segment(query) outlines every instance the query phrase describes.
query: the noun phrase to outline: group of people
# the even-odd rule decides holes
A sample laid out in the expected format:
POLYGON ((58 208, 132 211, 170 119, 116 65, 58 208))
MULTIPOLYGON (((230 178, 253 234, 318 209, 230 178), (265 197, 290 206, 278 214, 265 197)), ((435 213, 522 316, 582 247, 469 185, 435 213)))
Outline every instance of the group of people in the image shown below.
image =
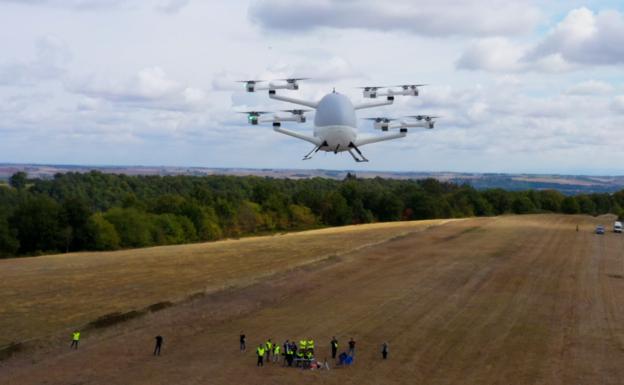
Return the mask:
MULTIPOLYGON (((264 344, 259 344, 256 350, 257 360, 257 367, 263 367, 265 361, 277 363, 282 357, 282 366, 309 367, 316 366, 329 368, 326 362, 321 363, 315 360, 314 352, 315 350, 315 342, 312 338, 299 340, 298 343, 294 340, 287 340, 281 345, 273 341, 270 337, 264 344)), ((342 365, 348 365, 354 362, 356 342, 352 337, 348 342, 348 350, 341 353, 338 357, 338 363, 342 365)), ((330 342, 331 358, 336 361, 339 345, 338 341, 334 335, 330 342)), ((155 336, 155 347, 152 355, 160 355, 164 339, 161 335, 155 336)), ((72 342, 70 348, 78 349, 81 333, 76 329, 72 334, 72 342)), ((240 352, 246 352, 246 335, 241 332, 240 337, 240 352)), ((388 343, 384 342, 381 349, 382 358, 386 360, 388 356, 388 343)))
MULTIPOLYGON (((315 359, 315 342, 312 338, 306 339, 302 339, 297 342, 294 340, 286 340, 281 345, 270 338, 264 343, 259 344, 255 351, 257 358, 257 367, 263 367, 265 362, 279 362, 280 358, 282 359, 282 366, 308 367, 329 368, 327 361, 321 362, 315 359)), ((330 342, 331 356, 333 360, 338 360, 338 365, 348 365, 353 363, 355 357, 356 343, 352 337, 348 342, 348 349, 340 354, 337 359, 339 347, 338 341, 334 335, 330 342)), ((246 352, 246 338, 245 334, 241 332, 240 337, 240 352, 246 352)), ((382 359, 387 359, 388 355, 388 343, 384 342, 381 349, 382 359)))
MULTIPOLYGON (((256 350, 257 360, 257 366, 264 366, 265 358, 267 362, 278 362, 281 356, 283 366, 309 366, 314 360, 314 355, 315 343, 313 339, 302 339, 297 342, 288 340, 284 341, 281 345, 270 338, 263 344, 259 344, 256 350)), ((241 334, 241 352, 246 349, 244 342, 244 335, 241 334)))

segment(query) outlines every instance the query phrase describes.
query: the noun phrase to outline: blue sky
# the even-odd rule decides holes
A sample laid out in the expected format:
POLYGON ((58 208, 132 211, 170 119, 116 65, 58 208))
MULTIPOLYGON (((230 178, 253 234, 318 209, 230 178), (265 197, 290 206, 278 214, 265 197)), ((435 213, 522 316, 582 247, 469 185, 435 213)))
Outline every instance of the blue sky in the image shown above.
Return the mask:
MULTIPOLYGON (((270 0, 217 2, 193 0, 0 0, 0 162, 36 163, 352 169, 359 170, 513 172, 623 174, 624 149, 624 7, 618 1, 473 1, 270 0), (302 85, 298 97, 317 99, 334 88, 358 101, 361 96, 356 86, 375 84, 428 83, 418 98, 401 98, 394 106, 360 112, 359 118, 380 115, 399 116, 424 113, 443 115, 435 130, 415 130, 405 139, 362 147, 370 163, 356 165, 348 155, 318 154, 313 160, 302 162, 301 157, 310 150, 310 144, 277 134, 268 126, 249 126, 239 111, 254 108, 279 110, 290 106, 269 100, 264 93, 246 94, 235 80, 250 78, 274 79, 292 76, 313 77, 302 85)), ((361 119, 360 135, 378 135, 368 122, 361 119)), ((313 128, 308 124, 288 127, 309 132, 313 128)))

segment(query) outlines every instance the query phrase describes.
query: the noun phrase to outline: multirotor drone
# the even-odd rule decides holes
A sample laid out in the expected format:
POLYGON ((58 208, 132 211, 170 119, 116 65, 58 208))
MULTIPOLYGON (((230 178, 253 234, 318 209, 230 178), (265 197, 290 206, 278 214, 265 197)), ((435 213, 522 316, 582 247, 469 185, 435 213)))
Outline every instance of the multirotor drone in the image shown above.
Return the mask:
POLYGON ((265 111, 244 111, 250 124, 272 123, 274 131, 312 143, 315 147, 303 157, 303 161, 310 159, 319 151, 332 152, 336 154, 340 152, 348 152, 356 162, 368 162, 360 150, 361 146, 368 144, 405 137, 410 127, 418 127, 433 129, 437 116, 419 115, 406 116, 402 119, 396 119, 385 117, 364 118, 373 121, 374 128, 386 132, 392 130, 398 130, 398 132, 369 138, 358 138, 356 112, 358 110, 389 105, 393 104, 395 96, 419 96, 419 88, 425 84, 414 84, 384 87, 373 86, 361 87, 364 98, 378 100, 357 104, 353 104, 349 98, 334 91, 326 95, 319 101, 310 101, 302 100, 277 94, 277 90, 299 90, 299 82, 308 78, 290 78, 267 82, 260 80, 245 80, 240 82, 244 83, 247 92, 268 91, 269 98, 303 106, 309 109, 289 109, 280 110, 288 115, 265 111), (313 136, 308 135, 280 127, 283 122, 306 123, 306 118, 305 114, 315 109, 313 136))

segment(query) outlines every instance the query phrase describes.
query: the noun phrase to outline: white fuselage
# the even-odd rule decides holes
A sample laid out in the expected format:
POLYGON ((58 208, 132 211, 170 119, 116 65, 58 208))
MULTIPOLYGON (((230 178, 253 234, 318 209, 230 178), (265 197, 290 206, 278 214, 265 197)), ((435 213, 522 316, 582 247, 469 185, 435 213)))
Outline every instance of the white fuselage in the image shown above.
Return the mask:
POLYGON ((324 96, 318 104, 314 120, 314 136, 320 139, 323 144, 319 149, 328 152, 337 152, 348 151, 356 141, 357 135, 356 129, 357 125, 355 110, 354 106, 347 96, 334 92, 324 96))

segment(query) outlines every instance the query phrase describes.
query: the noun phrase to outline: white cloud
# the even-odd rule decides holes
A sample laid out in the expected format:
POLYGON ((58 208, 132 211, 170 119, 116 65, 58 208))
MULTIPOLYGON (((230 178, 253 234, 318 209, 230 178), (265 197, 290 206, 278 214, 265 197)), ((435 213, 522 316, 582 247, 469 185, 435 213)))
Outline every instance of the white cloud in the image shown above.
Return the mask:
POLYGON ((190 0, 165 0, 157 5, 157 9, 163 12, 171 14, 178 12, 189 4, 190 0))
POLYGON ((184 85, 168 77, 164 70, 159 67, 150 67, 139 70, 134 77, 120 81, 108 78, 104 79, 93 76, 80 80, 75 80, 68 85, 68 89, 74 93, 81 94, 93 99, 99 99, 114 103, 143 108, 147 108, 171 110, 184 110, 198 108, 206 105, 207 101, 204 91, 200 89, 184 85))
POLYGON ((574 95, 600 95, 612 93, 614 91, 614 87, 612 85, 602 81, 588 80, 577 84, 568 89, 567 93, 574 95))
POLYGON ((60 78, 65 72, 65 68, 71 57, 68 47, 61 39, 53 36, 46 36, 37 40, 35 46, 35 57, 27 61, 13 61, 2 63, 0 61, 0 85, 34 85, 41 81, 56 79, 60 78))
POLYGON ((522 65, 520 61, 524 54, 525 49, 512 43, 510 40, 500 37, 477 40, 469 47, 457 61, 457 67, 462 69, 475 70, 483 70, 495 72, 514 72, 522 69, 522 65))
POLYGON ((617 11, 609 10, 595 13, 585 7, 570 11, 563 20, 559 23, 542 38, 532 44, 519 43, 507 38, 482 39, 475 42, 462 54, 456 64, 458 69, 481 70, 496 72, 508 72, 531 71, 556 73, 582 69, 588 66, 615 65, 624 63, 624 16, 617 11))
POLYGON ((434 36, 467 35, 479 36, 488 35, 512 35, 529 32, 534 28, 540 17, 539 9, 528 1, 514 0, 485 2, 474 0, 461 1, 447 0, 439 0, 435 2, 415 2, 407 0, 396 0, 389 2, 380 2, 371 0, 359 1, 324 0, 260 0, 253 3, 249 10, 249 16, 252 21, 269 30, 288 31, 307 31, 319 27, 342 28, 354 28, 384 31, 400 30, 416 34, 434 36))

